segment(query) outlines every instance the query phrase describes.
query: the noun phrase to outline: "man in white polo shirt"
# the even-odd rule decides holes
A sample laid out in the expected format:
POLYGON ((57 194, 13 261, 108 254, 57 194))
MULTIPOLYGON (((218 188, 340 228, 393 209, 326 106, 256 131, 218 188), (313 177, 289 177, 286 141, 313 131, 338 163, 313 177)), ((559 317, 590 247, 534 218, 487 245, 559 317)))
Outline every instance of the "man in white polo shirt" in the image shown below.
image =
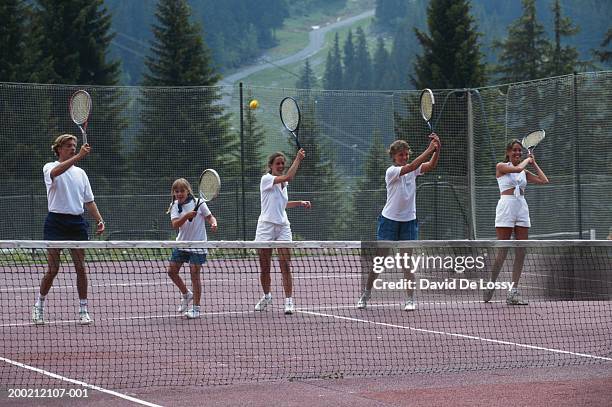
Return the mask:
MULTIPOLYGON (((85 207, 97 223, 97 234, 101 234, 105 230, 105 225, 95 203, 94 198, 87 174, 75 164, 90 154, 91 148, 87 143, 76 154, 77 138, 67 133, 56 138, 52 146, 54 153, 58 157, 58 161, 47 163, 43 168, 44 179, 46 187, 48 200, 48 213, 44 226, 44 240, 88 240, 88 228, 89 224, 83 217, 85 207)), ((59 270, 61 249, 48 249, 47 253, 48 263, 48 270, 41 282, 40 291, 32 312, 32 319, 35 324, 43 324, 45 299, 59 270)), ((87 310, 87 280, 84 259, 84 249, 71 249, 71 255, 77 275, 77 289, 79 297, 79 320, 82 325, 90 324, 92 320, 87 310)))

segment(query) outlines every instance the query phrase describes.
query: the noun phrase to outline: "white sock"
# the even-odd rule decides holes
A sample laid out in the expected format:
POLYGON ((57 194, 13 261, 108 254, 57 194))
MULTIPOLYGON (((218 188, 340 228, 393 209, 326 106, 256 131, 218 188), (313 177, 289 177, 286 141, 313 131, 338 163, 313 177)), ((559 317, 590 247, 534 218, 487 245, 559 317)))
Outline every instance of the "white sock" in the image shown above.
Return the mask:
POLYGON ((183 294, 183 298, 187 298, 191 295, 192 295, 191 289, 190 291, 189 288, 185 294, 183 294))
POLYGON ((265 297, 268 301, 269 300, 272 298, 271 293, 265 293, 265 297))
POLYGON ((286 297, 285 300, 285 304, 288 305, 292 304, 293 303, 292 298, 293 297, 286 297))
POLYGON ((79 311, 87 311, 87 303, 88 303, 87 299, 80 299, 79 302, 79 311))
POLYGON ((44 303, 46 296, 39 294, 35 304, 35 306, 42 308, 44 305, 44 303))

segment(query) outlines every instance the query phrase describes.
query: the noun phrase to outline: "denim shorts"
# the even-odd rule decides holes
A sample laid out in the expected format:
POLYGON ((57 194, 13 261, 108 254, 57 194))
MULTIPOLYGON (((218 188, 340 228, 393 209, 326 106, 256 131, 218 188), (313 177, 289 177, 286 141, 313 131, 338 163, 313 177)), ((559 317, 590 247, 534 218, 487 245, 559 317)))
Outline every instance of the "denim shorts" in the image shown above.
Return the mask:
POLYGON ((89 224, 81 215, 64 214, 49 212, 45 220, 43 234, 45 240, 56 240, 79 241, 87 241, 89 224))
POLYGON ((396 221, 386 218, 379 214, 377 229, 377 240, 393 241, 412 240, 418 240, 418 223, 417 219, 404 222, 396 221))
POLYGON ((186 262, 193 264, 201 265, 206 263, 206 253, 200 253, 182 250, 174 248, 172 252, 170 259, 171 262, 182 264, 186 262))

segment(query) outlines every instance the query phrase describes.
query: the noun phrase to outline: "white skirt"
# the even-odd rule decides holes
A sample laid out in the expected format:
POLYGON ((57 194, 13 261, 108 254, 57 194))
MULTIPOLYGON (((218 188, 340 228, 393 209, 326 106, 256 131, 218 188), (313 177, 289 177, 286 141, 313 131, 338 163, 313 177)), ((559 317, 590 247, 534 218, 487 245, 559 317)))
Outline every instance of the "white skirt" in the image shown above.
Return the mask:
POLYGON ((530 228, 531 224, 530 221, 528 204, 523 196, 517 197, 513 195, 501 195, 496 208, 495 227, 513 227, 517 226, 530 228))
POLYGON ((263 221, 258 221, 256 232, 255 241, 292 241, 292 234, 291 229, 289 224, 277 224, 269 222, 263 221))

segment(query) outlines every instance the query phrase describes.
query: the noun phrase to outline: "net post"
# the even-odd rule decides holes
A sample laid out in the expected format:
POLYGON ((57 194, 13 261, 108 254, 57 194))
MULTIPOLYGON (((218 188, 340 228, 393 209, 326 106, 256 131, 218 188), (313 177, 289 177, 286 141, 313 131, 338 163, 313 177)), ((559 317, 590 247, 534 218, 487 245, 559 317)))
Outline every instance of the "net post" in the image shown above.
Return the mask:
POLYGON ((467 117, 468 121, 467 126, 468 156, 467 164, 468 168, 468 180, 469 190, 470 212, 469 235, 470 239, 476 240, 476 218, 475 187, 475 176, 474 143, 474 119, 471 89, 466 89, 467 93, 467 117))
POLYGON ((243 82, 239 82, 239 97, 240 127, 241 163, 241 191, 242 201, 241 205, 242 211, 242 240, 246 242, 246 211, 245 204, 246 200, 245 193, 245 171, 244 164, 245 166, 244 141, 244 111, 243 86, 243 82))
POLYGON ((573 91, 574 125, 574 148, 575 170, 576 200, 576 216, 578 224, 579 239, 583 239, 582 211, 581 202, 582 202, 581 195, 581 183, 580 174, 581 170, 580 165, 580 149, 579 151, 580 143, 580 118, 579 113, 577 80, 578 74, 575 70, 573 73, 573 91))

